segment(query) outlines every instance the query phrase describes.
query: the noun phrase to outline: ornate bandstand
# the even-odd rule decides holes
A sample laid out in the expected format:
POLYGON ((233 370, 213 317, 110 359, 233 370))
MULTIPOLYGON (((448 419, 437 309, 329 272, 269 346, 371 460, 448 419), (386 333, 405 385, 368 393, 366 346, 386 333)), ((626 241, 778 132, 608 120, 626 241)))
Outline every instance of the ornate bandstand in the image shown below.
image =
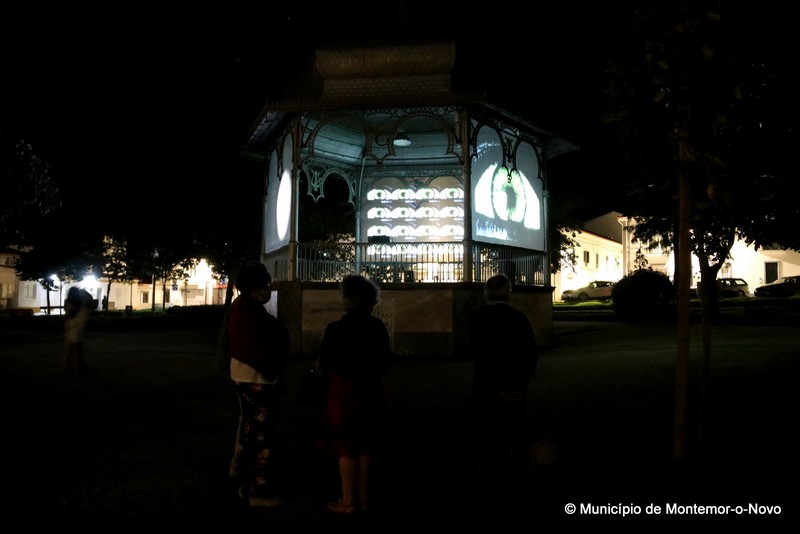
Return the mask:
POLYGON ((326 324, 342 315, 337 283, 346 275, 359 272, 380 284, 383 298, 376 312, 387 324, 397 356, 460 356, 466 352, 466 316, 482 302, 482 283, 495 273, 505 273, 513 282, 512 303, 529 314, 541 345, 549 344, 552 337, 552 295, 548 256, 546 164, 550 158, 574 149, 568 142, 490 104, 482 95, 460 94, 451 89, 451 74, 455 61, 455 46, 452 42, 318 47, 309 74, 291 86, 284 101, 267 103, 255 124, 243 156, 263 162, 265 181, 261 258, 274 277, 274 312, 292 331, 292 353, 314 357, 326 324), (348 231, 326 240, 301 241, 304 219, 300 200, 312 206, 326 201, 333 183, 338 184, 354 217, 348 231))

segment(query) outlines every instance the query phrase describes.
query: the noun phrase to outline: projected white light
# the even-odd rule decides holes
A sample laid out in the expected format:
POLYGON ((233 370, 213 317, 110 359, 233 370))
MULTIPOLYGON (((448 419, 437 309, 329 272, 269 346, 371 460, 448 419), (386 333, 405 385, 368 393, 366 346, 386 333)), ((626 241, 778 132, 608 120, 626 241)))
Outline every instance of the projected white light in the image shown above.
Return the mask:
POLYGON ((291 176, 289 170, 284 170, 280 183, 277 200, 276 213, 276 227, 279 239, 282 240, 287 236, 290 221, 291 207, 291 176))

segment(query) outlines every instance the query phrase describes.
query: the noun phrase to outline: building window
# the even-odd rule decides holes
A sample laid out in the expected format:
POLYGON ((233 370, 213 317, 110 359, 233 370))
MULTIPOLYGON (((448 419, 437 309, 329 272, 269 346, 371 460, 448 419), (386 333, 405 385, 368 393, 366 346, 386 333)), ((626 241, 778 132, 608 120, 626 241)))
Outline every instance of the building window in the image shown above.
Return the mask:
POLYGON ((141 293, 140 291, 140 296, 139 300, 140 304, 148 304, 149 302, 150 296, 150 292, 148 291, 142 291, 141 293))
POLYGON ((598 269, 599 269, 599 255, 597 252, 595 255, 595 268, 598 269))
POLYGON ((583 260, 585 265, 588 265, 590 261, 590 255, 589 251, 583 251, 583 260))
POLYGON ((204 288, 189 288, 185 289, 186 299, 203 298, 205 294, 204 288))
POLYGON ((37 295, 37 283, 28 283, 23 285, 23 297, 27 299, 36 299, 37 295))

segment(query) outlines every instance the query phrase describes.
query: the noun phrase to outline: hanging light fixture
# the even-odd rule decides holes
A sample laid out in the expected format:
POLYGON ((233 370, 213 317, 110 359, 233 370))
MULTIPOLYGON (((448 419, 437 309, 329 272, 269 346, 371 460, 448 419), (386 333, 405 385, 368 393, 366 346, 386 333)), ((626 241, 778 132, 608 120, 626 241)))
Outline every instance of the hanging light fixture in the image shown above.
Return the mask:
POLYGON ((394 146, 406 147, 412 145, 411 141, 407 135, 401 130, 394 138, 393 142, 394 146))

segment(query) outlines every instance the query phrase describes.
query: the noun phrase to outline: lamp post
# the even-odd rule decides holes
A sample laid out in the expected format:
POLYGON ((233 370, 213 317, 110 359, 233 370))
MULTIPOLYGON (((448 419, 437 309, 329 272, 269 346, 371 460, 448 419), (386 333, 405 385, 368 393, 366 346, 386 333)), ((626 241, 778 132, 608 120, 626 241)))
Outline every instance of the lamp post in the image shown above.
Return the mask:
MULTIPOLYGON (((59 305, 60 313, 63 314, 62 292, 61 288, 63 285, 57 275, 53 274, 50 277, 52 288, 53 290, 58 289, 59 293, 59 305)), ((47 289, 47 309, 46 313, 48 316, 51 315, 51 310, 52 306, 50 300, 50 289, 47 289)))
POLYGON ((155 303, 156 295, 156 263, 159 255, 157 249, 153 252, 153 265, 152 286, 151 309, 154 314, 156 309, 155 303))

